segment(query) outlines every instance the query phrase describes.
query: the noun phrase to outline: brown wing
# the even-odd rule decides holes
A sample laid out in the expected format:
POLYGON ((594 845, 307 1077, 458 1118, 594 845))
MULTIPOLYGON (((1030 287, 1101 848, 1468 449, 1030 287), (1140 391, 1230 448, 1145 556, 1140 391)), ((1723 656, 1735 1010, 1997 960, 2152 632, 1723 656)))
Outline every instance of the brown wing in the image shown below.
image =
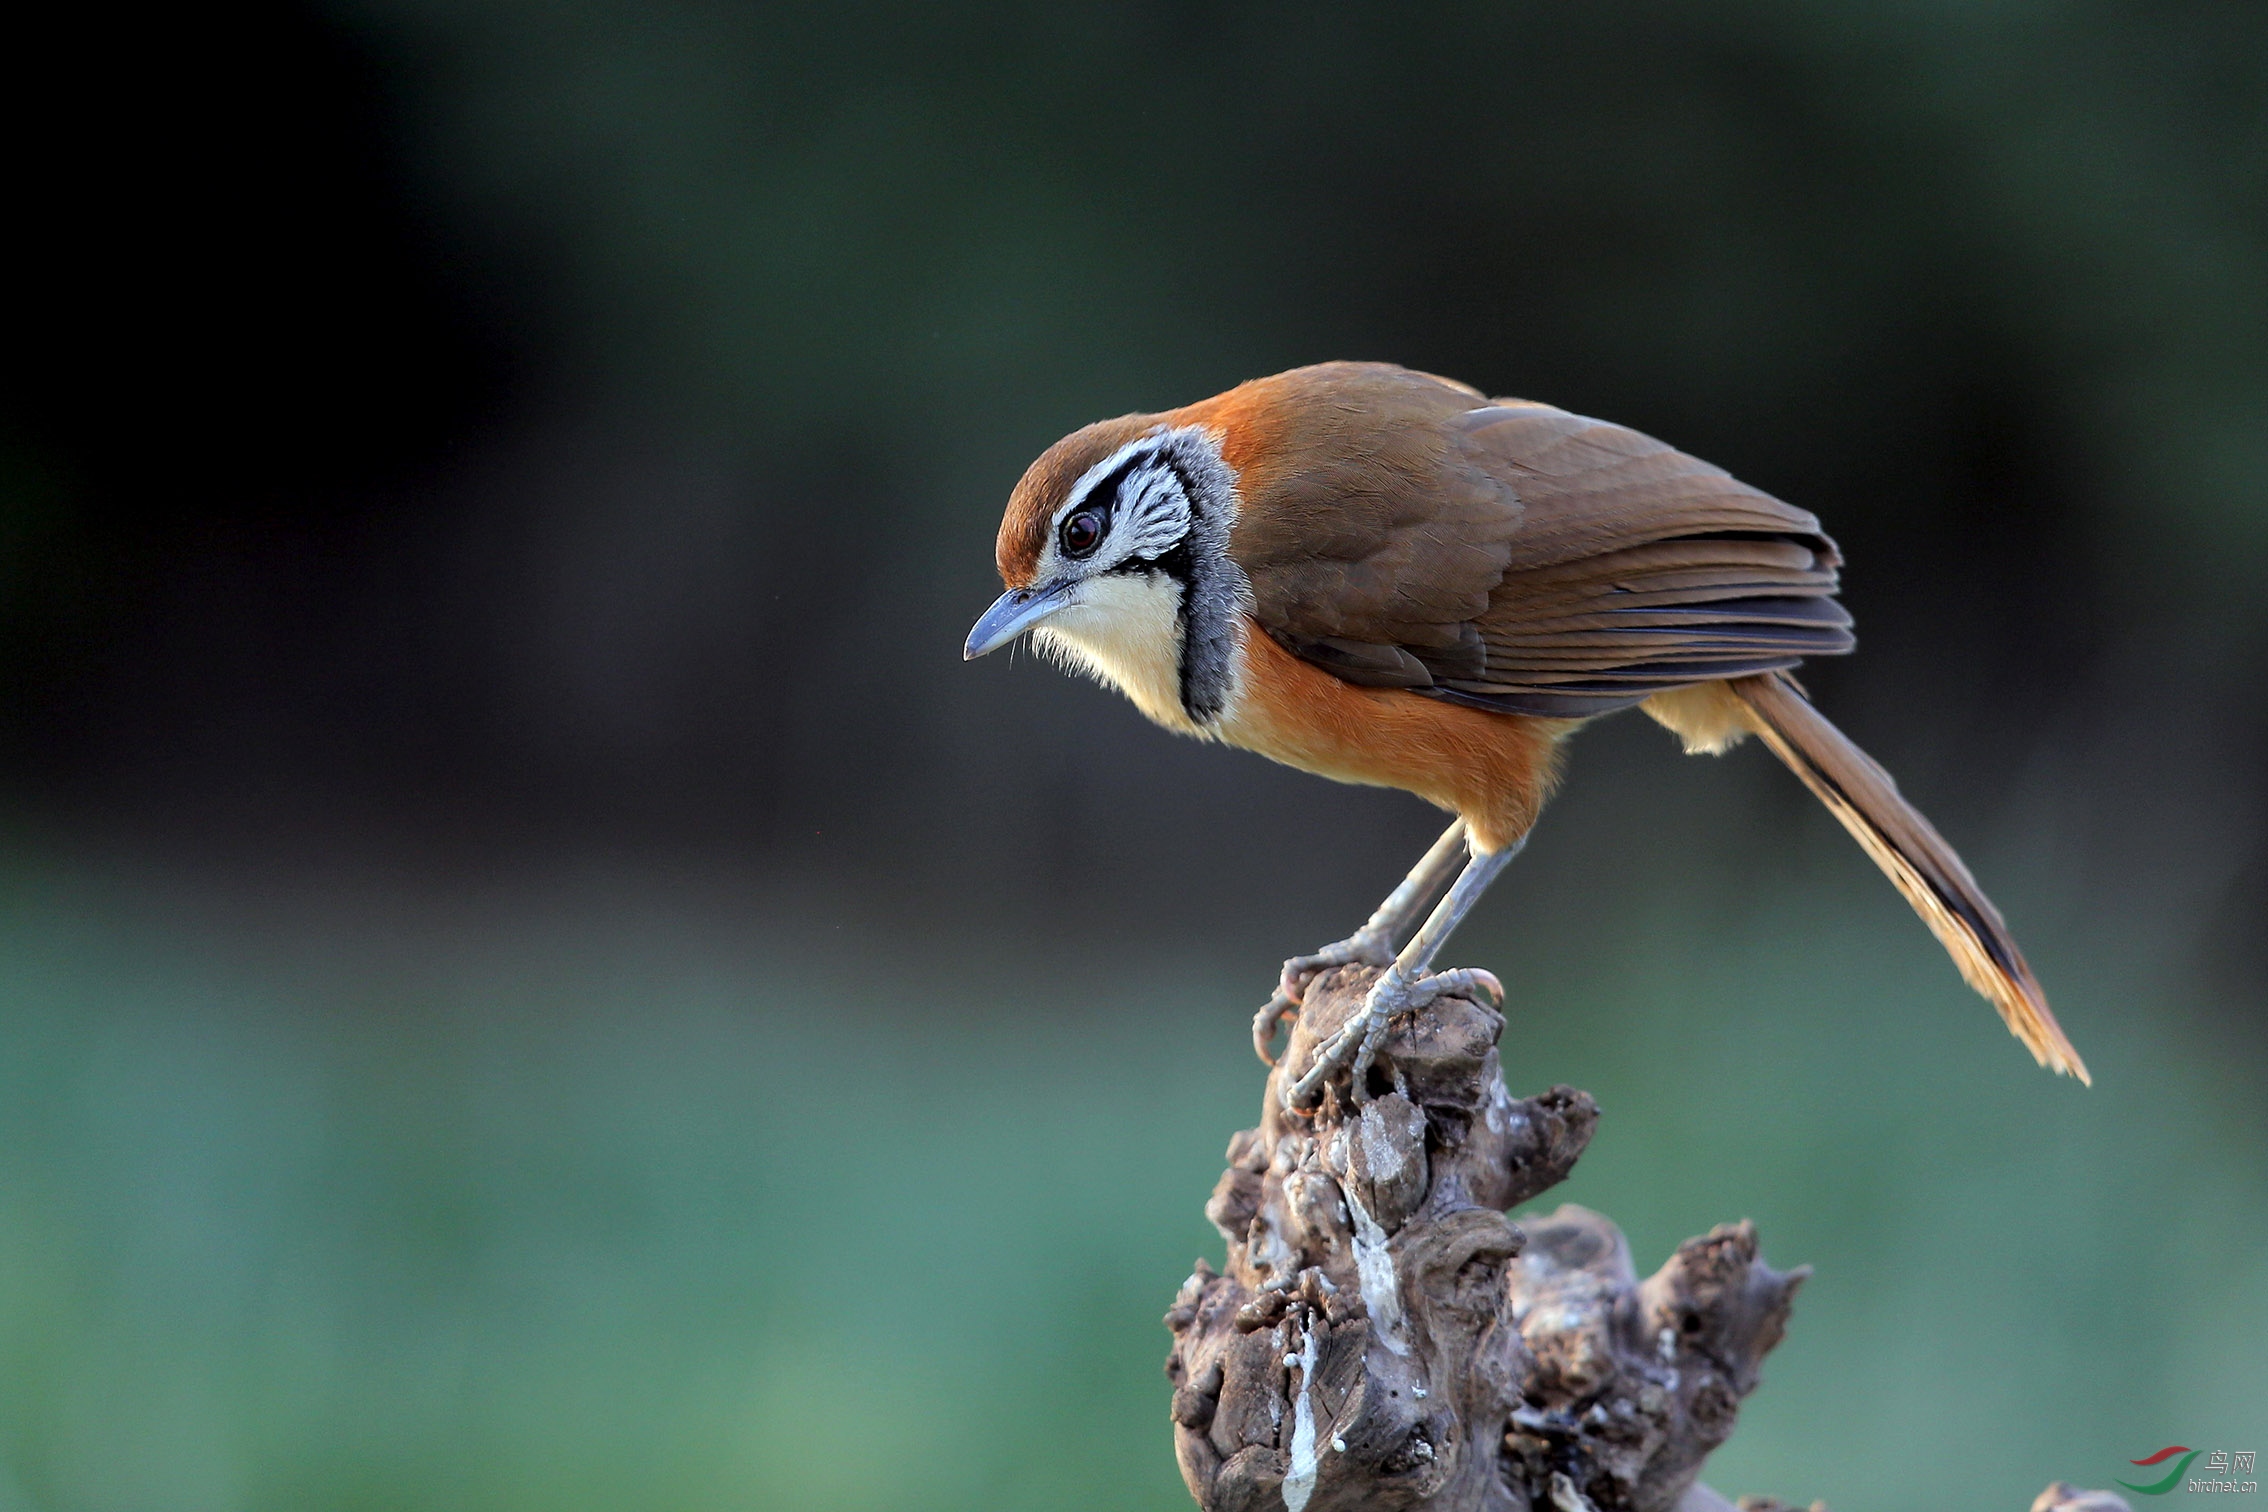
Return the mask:
POLYGON ((1684 684, 1795 666, 1804 657, 1850 650, 1849 615, 1833 600, 1839 556, 1813 517, 1642 434, 1545 406, 1508 400, 1475 406, 1471 392, 1387 368, 1424 388, 1400 388, 1405 406, 1333 403, 1325 435, 1288 448, 1276 437, 1258 451, 1283 466, 1247 484, 1247 512, 1232 548, 1253 581, 1259 621, 1288 649, 1356 684, 1403 687, 1502 712, 1581 718, 1607 712, 1684 684))
POLYGON ((1174 415, 1176 422, 1219 426, 1244 499, 1229 548, 1252 584, 1258 620, 1288 646, 1356 682, 1429 686, 1429 661, 1476 673, 1483 667, 1476 626, 1511 561, 1522 510, 1516 497, 1464 443, 1457 418, 1487 401, 1472 389, 1387 364, 1330 363, 1260 379, 1174 415))
POLYGON ((1834 600, 1840 556, 1813 516, 1638 432, 1540 405, 1499 400, 1456 421, 1467 450, 1520 497, 1525 509, 1508 568, 1476 626, 1487 664, 1479 675, 1436 679, 1436 691, 1463 702, 1518 712, 1578 717, 1609 711, 1683 684, 1792 667, 1806 656, 1847 653, 1853 646, 1848 613, 1834 600))

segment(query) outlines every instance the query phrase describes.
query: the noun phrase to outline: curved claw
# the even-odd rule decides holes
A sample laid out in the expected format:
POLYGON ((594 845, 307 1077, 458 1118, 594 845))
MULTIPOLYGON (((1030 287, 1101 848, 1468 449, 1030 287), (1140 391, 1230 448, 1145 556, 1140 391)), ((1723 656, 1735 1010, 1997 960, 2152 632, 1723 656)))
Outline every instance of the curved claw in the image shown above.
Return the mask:
POLYGON ((1294 1005, 1302 1002, 1306 987, 1323 971, 1349 964, 1365 964, 1382 969, 1392 963, 1395 955, 1391 938, 1385 931, 1366 926, 1347 938, 1324 946, 1312 953, 1288 958, 1281 968, 1278 993, 1294 1005))
POLYGON ((1271 1067, 1278 1063, 1270 1048, 1279 1027, 1285 1019, 1294 1015, 1300 1003, 1280 988, 1255 1015, 1252 1028, 1254 1050, 1262 1063, 1271 1067))
POLYGON ((1506 996, 1503 984, 1493 973, 1481 968, 1459 968, 1422 978, 1415 986, 1423 991, 1417 1003, 1429 1003, 1442 996, 1461 996, 1485 999, 1487 1006, 1501 1011, 1506 996))

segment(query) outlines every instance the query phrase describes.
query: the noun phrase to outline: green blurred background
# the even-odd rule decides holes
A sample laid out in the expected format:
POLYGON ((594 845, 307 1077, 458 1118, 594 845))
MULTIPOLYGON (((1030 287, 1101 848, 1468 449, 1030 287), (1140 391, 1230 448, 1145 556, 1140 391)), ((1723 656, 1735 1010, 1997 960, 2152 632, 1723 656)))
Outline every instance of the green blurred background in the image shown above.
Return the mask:
POLYGON ((1280 959, 1351 927, 1429 838, 1435 817, 1403 796, 1343 789, 1151 731, 1121 701, 1026 660, 960 664, 960 635, 989 597, 996 510, 1025 460, 1072 426, 1323 357, 1385 357, 1639 425, 1820 513, 1843 542, 1864 651, 1810 681, 1962 847, 2015 924, 2098 1080, 2091 1093, 2037 1072, 1834 824, 1761 752, 1691 762, 1640 718, 1585 732, 1562 800, 1452 954, 1511 985, 1510 1081, 1591 1088, 1605 1119, 1566 1195, 1614 1215, 1649 1270, 1685 1235, 1753 1216, 1775 1261, 1819 1270, 1711 1482, 1855 1511, 1939 1502, 2016 1510, 2054 1476, 2099 1486, 2161 1446, 2268 1447, 2268 7, 2216 2, 1017 5, 324 0, 229 8, 45 8, 9 48, 13 248, 0 483, 0 1509, 1176 1508, 1158 1314, 1210 1234, 1199 1207, 1261 1088, 1244 1030, 1280 959))

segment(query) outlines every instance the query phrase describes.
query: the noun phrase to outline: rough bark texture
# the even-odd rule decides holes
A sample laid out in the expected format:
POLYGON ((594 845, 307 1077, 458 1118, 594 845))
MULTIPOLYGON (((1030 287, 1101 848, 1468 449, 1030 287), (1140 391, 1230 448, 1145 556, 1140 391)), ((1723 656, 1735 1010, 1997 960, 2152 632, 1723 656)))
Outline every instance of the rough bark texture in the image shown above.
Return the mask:
MULTIPOLYGON (((1317 979, 1264 1096, 1261 1125, 1236 1135, 1206 1214, 1228 1241, 1225 1275, 1200 1260, 1168 1313, 1175 1446, 1185 1480, 1205 1512, 1325 1512, 1420 1508, 1454 1512, 1733 1512, 1734 1505, 1696 1480, 1704 1459, 1728 1434, 1808 1270, 1780 1273, 1763 1262, 1753 1226, 1743 1221, 1688 1241, 1650 1278, 1639 1280, 1622 1234, 1604 1217, 1569 1204, 1520 1228, 1504 1215, 1564 1180, 1592 1136, 1598 1112, 1589 1095, 1563 1086, 1517 1101, 1503 1087, 1496 1045, 1504 1019, 1484 1005, 1450 997, 1394 1023, 1368 1080, 1372 1098, 1357 1108, 1328 1093, 1315 1111, 1287 1115, 1278 1096, 1361 1001, 1376 972, 1350 966, 1317 979)), ((2125 1512, 2117 1497, 2054 1485, 2032 1512, 2125 1512)), ((1742 1512, 1782 1512, 1770 1499, 1743 1499, 1742 1512)))
POLYGON ((1277 1094, 1361 1001, 1374 972, 1346 967, 1316 981, 1267 1090, 1261 1126, 1237 1136, 1207 1213, 1229 1243, 1226 1275, 1199 1264, 1170 1311, 1177 1453, 1188 1485, 1207 1512, 1396 1508, 1670 1512, 1732 1425, 1764 1354, 1780 1339, 1801 1272, 1785 1275, 1764 1264, 1746 1223, 1687 1242, 1653 1278, 1638 1280, 1621 1234, 1602 1217, 1568 1205, 1522 1232, 1504 1214, 1562 1181, 1589 1140, 1598 1115, 1589 1095, 1564 1087, 1515 1101, 1502 1084, 1496 1047, 1502 1016, 1454 997, 1395 1023, 1371 1073, 1374 1097, 1357 1109, 1329 1095, 1315 1113, 1285 1114, 1277 1094))

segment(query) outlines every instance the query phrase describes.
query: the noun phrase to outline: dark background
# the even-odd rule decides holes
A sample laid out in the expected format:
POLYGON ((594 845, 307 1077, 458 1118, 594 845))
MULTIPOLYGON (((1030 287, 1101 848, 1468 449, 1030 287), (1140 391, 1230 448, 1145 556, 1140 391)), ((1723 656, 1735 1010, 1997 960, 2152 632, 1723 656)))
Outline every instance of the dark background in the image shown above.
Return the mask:
POLYGON ((1831 822, 1757 751, 1692 763, 1636 718, 1588 731, 1535 845, 1454 952, 1513 985, 1512 1081, 1591 1086, 1609 1116, 1570 1194, 1622 1219, 1646 1268, 1687 1232, 1753 1214, 1777 1258, 1821 1269, 1714 1481, 1861 1508, 1953 1483, 2009 1507, 2056 1475, 2095 1485, 2166 1442, 2248 1449, 2268 1421, 2268 1098, 2268 505, 2268 9, 2221 4, 760 5, 362 3, 51 11, 12 28, 12 275, 0 435, 0 1063, 0 1507, 1176 1506, 1154 1320, 1195 1249, 1218 1144, 1258 1096, 1242 1030, 1281 956, 1346 931, 1426 842, 1433 815, 1150 731, 1123 703, 1026 660, 961 666, 960 635, 989 598, 997 508, 1026 460, 1071 427, 1325 357, 1386 358, 1638 425, 1819 513, 1842 542, 1863 652, 1808 681, 1962 847, 2015 924, 2099 1083, 2087 1093, 2034 1072, 1831 822))

